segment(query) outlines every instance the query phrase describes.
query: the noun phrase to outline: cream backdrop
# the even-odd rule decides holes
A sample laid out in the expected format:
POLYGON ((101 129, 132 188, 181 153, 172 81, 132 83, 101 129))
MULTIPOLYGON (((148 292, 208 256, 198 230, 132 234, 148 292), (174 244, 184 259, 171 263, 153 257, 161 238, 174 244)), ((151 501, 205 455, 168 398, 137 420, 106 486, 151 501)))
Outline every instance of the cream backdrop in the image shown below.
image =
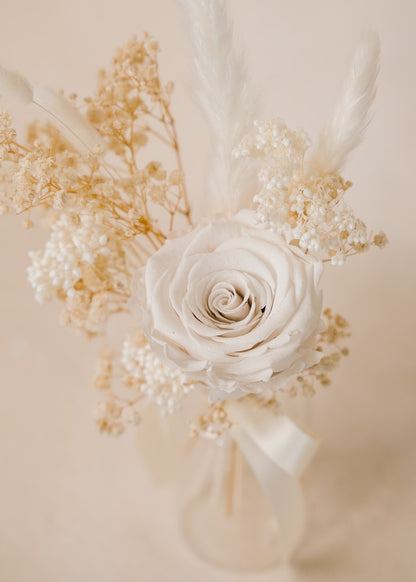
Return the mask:
MULTIPOLYGON (((325 442, 308 474, 309 530, 294 568, 241 578, 249 581, 304 582, 408 582, 416 578, 416 495, 415 290, 415 160, 416 156, 415 7, 413 0, 228 0, 239 46, 245 48, 252 77, 263 98, 263 117, 282 115, 291 126, 304 126, 314 138, 334 102, 362 28, 378 29, 382 46, 382 66, 374 115, 364 143, 352 156, 345 173, 356 184, 350 195, 357 212, 375 229, 383 227, 391 240, 389 248, 352 259, 343 269, 330 268, 325 277, 326 303, 346 315, 352 326, 351 355, 336 375, 333 386, 314 399, 314 426, 325 442)), ((0 417, 0 579, 9 582, 103 582, 232 581, 240 578, 211 569, 188 552, 177 533, 173 498, 169 490, 156 488, 142 467, 134 431, 115 440, 98 434, 90 417, 95 395, 90 385, 96 346, 84 343, 57 325, 57 306, 37 306, 25 277, 28 249, 40 246, 43 233, 27 233, 18 220, 7 217, 0 222, 0 344, 1 374, 0 417)), ((160 40, 163 76, 177 81, 174 105, 191 192, 201 187, 208 148, 208 131, 189 94, 190 80, 186 38, 180 10, 173 0, 71 0, 0 0, 0 62, 41 84, 85 94, 94 88, 96 70, 108 62, 115 47, 134 34, 147 30, 160 40)))

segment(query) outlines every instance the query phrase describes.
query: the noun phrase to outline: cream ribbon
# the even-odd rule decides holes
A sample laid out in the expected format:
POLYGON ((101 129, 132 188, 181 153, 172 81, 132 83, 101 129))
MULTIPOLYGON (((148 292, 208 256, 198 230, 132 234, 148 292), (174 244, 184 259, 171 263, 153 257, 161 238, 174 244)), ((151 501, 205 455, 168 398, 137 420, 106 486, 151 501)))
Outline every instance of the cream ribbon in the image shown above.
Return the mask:
POLYGON ((239 446, 253 470, 271 503, 277 518, 281 539, 281 562, 289 561, 297 547, 305 528, 305 509, 304 496, 299 479, 319 448, 319 440, 301 428, 286 415, 272 413, 269 409, 256 406, 250 401, 235 401, 227 401, 226 409, 232 423, 231 434, 239 446))

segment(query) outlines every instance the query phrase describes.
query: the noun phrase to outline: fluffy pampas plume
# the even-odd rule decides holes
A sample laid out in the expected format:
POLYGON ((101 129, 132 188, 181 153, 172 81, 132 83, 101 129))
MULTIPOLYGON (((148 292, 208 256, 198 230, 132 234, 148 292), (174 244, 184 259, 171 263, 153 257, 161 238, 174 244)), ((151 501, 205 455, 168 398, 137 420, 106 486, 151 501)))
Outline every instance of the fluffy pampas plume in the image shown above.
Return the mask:
POLYGON ((246 77, 246 71, 242 57, 235 54, 232 41, 232 30, 227 18, 225 3, 221 0, 178 0, 187 13, 193 48, 193 57, 197 79, 196 95, 200 106, 210 126, 213 152, 209 172, 209 190, 207 199, 210 207, 217 213, 225 213, 232 214, 245 205, 247 196, 253 194, 246 191, 249 180, 241 161, 233 159, 232 150, 249 130, 254 119, 255 109, 255 101, 252 97, 246 77))
POLYGON ((61 125, 64 132, 68 140, 79 150, 84 153, 88 153, 96 146, 102 143, 102 139, 100 135, 72 104, 64 97, 58 93, 46 88, 38 86, 32 86, 24 77, 19 74, 0 67, 0 95, 7 99, 19 102, 23 104, 28 104, 32 103, 40 108, 50 116, 55 123, 61 125))
POLYGON ((361 141, 368 122, 369 111, 376 93, 376 83, 379 67, 379 57, 380 51, 378 35, 374 33, 367 33, 358 47, 353 60, 351 71, 340 100, 331 119, 322 132, 316 148, 312 151, 309 164, 313 170, 319 173, 339 173, 349 154, 361 141))

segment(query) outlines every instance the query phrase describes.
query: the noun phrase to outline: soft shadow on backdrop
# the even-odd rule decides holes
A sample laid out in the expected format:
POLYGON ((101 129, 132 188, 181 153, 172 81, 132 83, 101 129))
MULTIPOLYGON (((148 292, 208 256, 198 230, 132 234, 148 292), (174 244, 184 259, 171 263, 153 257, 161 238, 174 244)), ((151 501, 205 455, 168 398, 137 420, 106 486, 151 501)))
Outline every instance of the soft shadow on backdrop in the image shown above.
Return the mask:
MULTIPOLYGON (((355 184, 350 196, 357 211, 375 230, 383 227, 391 240, 389 248, 352 259, 343 269, 328 269, 324 282, 327 303, 345 315, 352 325, 351 355, 336 375, 333 386, 314 399, 314 424, 325 442, 309 474, 310 529, 293 568, 251 577, 250 581, 372 582, 409 581, 415 577, 416 472, 415 322, 415 214, 414 160, 416 155, 415 6, 412 1, 374 0, 295 0, 291 3, 272 0, 228 0, 229 11, 234 21, 238 45, 245 48, 251 74, 263 97, 263 117, 282 116, 290 126, 303 126, 314 138, 334 102, 362 28, 378 29, 382 46, 382 67, 374 116, 363 145, 352 156, 345 173, 355 184)), ((232 581, 240 578, 210 569, 188 553, 177 534, 173 504, 169 491, 156 489, 140 463, 134 431, 114 440, 98 434, 90 417, 95 394, 90 386, 96 346, 85 343, 58 326, 56 306, 38 307, 26 280, 27 250, 40 246, 43 233, 27 233, 18 220, 7 217, 0 222, 0 363, 1 367, 0 446, 1 491, 0 502, 0 578, 9 582, 136 581, 232 581)), ((177 81, 174 105, 191 192, 201 187, 209 143, 207 129, 189 94, 190 80, 185 31, 179 8, 173 0, 122 0, 117 4, 107 1, 3 0, 0 4, 0 62, 42 84, 86 94, 94 88, 96 70, 108 62, 115 48, 132 35, 147 30, 161 42, 162 75, 177 81)))

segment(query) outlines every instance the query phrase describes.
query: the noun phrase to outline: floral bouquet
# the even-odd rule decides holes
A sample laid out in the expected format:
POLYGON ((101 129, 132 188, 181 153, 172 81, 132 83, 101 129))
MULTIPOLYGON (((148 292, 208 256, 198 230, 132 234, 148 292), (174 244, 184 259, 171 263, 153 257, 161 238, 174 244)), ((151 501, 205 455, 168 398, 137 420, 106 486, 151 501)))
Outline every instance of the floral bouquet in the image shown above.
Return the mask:
POLYGON ((345 194, 352 184, 340 175, 349 152, 360 143, 374 96, 379 59, 378 37, 368 34, 359 46, 340 101, 314 147, 303 129, 289 129, 281 119, 258 121, 258 101, 250 89, 243 60, 235 52, 223 1, 181 0, 189 18, 199 103, 212 131, 212 152, 207 179, 198 194, 188 193, 177 130, 171 106, 172 82, 163 83, 158 72, 158 43, 149 36, 131 40, 115 53, 110 69, 100 72, 96 94, 82 101, 33 85, 16 73, 0 69, 0 94, 43 109, 50 119, 29 125, 26 142, 18 139, 8 113, 0 113, 0 154, 3 191, 0 196, 0 213, 22 214, 27 229, 39 220, 50 233, 44 248, 30 253, 29 281, 40 304, 56 298, 64 304, 60 322, 90 338, 108 333, 108 322, 121 313, 128 328, 122 345, 102 350, 94 383, 103 396, 94 413, 99 430, 116 435, 145 416, 150 402, 164 415, 176 413, 197 393, 203 403, 190 426, 190 436, 208 437, 221 446, 229 436, 234 447, 241 451, 264 491, 279 523, 280 560, 290 559, 303 532, 303 510, 300 477, 317 449, 317 439, 282 411, 280 394, 307 397, 330 382, 330 373, 349 352, 343 343, 349 334, 347 321, 329 308, 322 309, 321 275, 325 264, 341 266, 346 259, 373 246, 382 247, 388 242, 383 232, 372 236, 347 203, 345 194))

